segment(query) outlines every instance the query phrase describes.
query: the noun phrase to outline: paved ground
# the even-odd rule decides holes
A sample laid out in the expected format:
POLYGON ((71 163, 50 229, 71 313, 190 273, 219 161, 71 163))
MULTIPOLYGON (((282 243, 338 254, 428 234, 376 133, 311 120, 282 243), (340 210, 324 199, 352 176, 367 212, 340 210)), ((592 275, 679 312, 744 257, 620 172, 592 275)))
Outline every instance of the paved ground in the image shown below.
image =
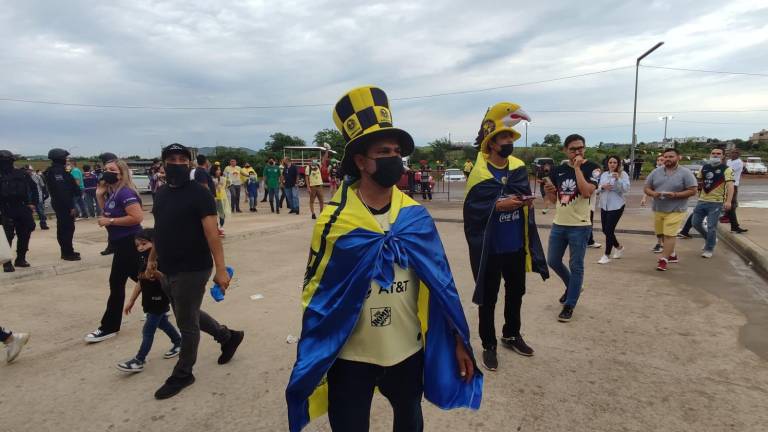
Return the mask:
MULTIPOLYGON (((500 372, 487 374, 482 410, 444 412, 425 403, 426 430, 513 431, 589 430, 594 431, 764 431, 768 420, 768 349, 763 345, 768 324, 768 302, 764 282, 722 244, 713 260, 699 259, 700 238, 679 243, 682 262, 667 273, 653 272, 652 236, 623 234, 620 238, 627 246, 626 258, 603 267, 594 263, 602 252, 589 250, 584 294, 571 324, 556 322, 562 285, 557 279, 544 282, 531 275, 524 305, 524 333, 537 355, 528 359, 506 351, 500 353, 500 372)), ((104 234, 91 224, 78 222, 78 247, 86 256, 85 262, 53 275, 56 251, 53 231, 34 233, 31 259, 36 266, 26 278, 1 274, 2 325, 33 332, 31 343, 16 364, 0 366, 0 406, 4 411, 2 431, 205 431, 286 431, 284 390, 295 354, 295 345, 286 344, 286 337, 300 332, 300 287, 311 228, 308 216, 266 215, 238 215, 227 223, 226 259, 237 269, 237 285, 224 302, 217 304, 207 297, 203 307, 227 325, 247 331, 244 345, 230 365, 217 366, 218 346, 204 336, 196 371, 197 383, 172 400, 157 402, 151 395, 172 369, 173 362, 161 358, 169 342, 159 333, 144 373, 129 377, 115 370, 113 364, 135 354, 139 344, 141 323, 136 315, 128 317, 119 337, 94 346, 85 346, 81 336, 97 327, 107 296, 107 258, 97 256, 104 234), (252 294, 262 294, 265 298, 251 301, 252 294)), ((441 221, 439 227, 472 329, 477 327, 476 309, 471 303, 472 282, 461 224, 441 221)), ((386 401, 377 395, 373 410, 372 431, 391 430, 391 413, 386 401)), ((646 209, 631 209, 619 228, 650 229, 646 209)), ((458 205, 434 203, 430 210, 444 220, 460 218, 458 205)), ((308 431, 329 431, 324 419, 309 426, 308 431)), ((546 225, 550 215, 538 217, 546 225)), ((545 241, 548 229, 540 230, 545 241)))

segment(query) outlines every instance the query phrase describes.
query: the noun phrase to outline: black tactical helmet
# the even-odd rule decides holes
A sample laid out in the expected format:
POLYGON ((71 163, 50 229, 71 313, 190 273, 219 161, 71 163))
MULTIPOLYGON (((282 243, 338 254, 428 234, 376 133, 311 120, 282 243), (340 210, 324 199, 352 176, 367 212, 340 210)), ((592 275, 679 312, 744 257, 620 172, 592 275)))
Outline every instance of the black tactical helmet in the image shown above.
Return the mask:
POLYGON ((99 155, 99 158, 103 164, 106 164, 113 161, 117 160, 119 158, 114 153, 108 152, 106 152, 99 155))
POLYGON ((55 149, 51 149, 48 153, 48 159, 52 160, 65 160, 70 154, 68 151, 60 148, 53 148, 55 149))
POLYGON ((13 153, 7 150, 0 150, 0 160, 7 160, 14 161, 15 159, 13 153))

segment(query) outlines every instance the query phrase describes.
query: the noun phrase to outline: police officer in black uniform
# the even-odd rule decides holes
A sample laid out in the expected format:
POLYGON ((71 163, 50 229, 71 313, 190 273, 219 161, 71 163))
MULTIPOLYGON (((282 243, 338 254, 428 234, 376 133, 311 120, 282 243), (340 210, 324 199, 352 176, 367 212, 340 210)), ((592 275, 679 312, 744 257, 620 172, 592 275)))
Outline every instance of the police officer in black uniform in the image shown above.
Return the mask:
POLYGON ((13 163, 15 159, 12 153, 7 150, 0 150, 0 216, 8 243, 12 244, 14 236, 18 236, 17 245, 17 255, 13 264, 9 261, 3 265, 4 272, 15 272, 14 264, 17 267, 30 267, 26 259, 31 234, 36 225, 33 218, 33 211, 36 207, 39 200, 37 187, 27 171, 14 168, 13 163))
POLYGON ((52 161, 52 165, 44 173, 44 178, 51 197, 51 205, 55 212, 57 220, 57 238, 61 251, 61 259, 69 261, 76 261, 81 259, 80 254, 74 251, 72 243, 75 229, 75 220, 74 197, 81 192, 75 179, 66 170, 66 160, 69 155, 68 151, 58 148, 54 148, 48 152, 48 158, 52 161))

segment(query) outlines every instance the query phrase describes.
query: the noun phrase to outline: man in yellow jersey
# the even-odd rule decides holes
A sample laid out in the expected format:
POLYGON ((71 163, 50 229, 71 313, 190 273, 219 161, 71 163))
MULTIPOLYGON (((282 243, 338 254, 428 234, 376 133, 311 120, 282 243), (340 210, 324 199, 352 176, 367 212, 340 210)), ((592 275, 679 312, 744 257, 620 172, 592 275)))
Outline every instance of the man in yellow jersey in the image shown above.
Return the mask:
POLYGON ((463 172, 466 178, 468 179, 472 170, 474 166, 472 162, 468 159, 467 159, 463 167, 463 172))
POLYGON ((313 419, 327 412, 333 432, 368 432, 372 398, 377 387, 394 409, 394 432, 418 432, 423 430, 422 396, 444 410, 459 407, 479 408, 482 390, 482 375, 475 371, 467 325, 449 266, 433 220, 424 208, 395 187, 403 172, 402 158, 414 150, 413 140, 407 132, 393 127, 386 94, 377 87, 361 87, 350 91, 337 104, 334 111, 334 121, 347 142, 342 165, 343 173, 349 176, 318 218, 312 242, 304 284, 302 330, 296 361, 286 392, 290 430, 298 432, 313 419))
MULTIPOLYGON (((309 167, 307 167, 307 172, 309 195, 309 202, 312 219, 316 219, 316 215, 314 209, 314 203, 316 199, 318 200, 321 213, 324 207, 323 180, 320 164, 317 160, 313 160, 309 167)), ((323 156, 322 165, 327 167, 327 152, 325 152, 323 156)))
POLYGON ((705 237, 705 246, 701 256, 705 258, 712 258, 717 239, 717 227, 721 213, 731 211, 732 201, 734 193, 734 174, 732 168, 728 167, 724 159, 724 150, 720 148, 712 148, 709 163, 703 166, 697 174, 700 186, 699 199, 693 212, 692 221, 694 228, 705 237), (705 217, 707 221, 707 228, 702 227, 705 217))

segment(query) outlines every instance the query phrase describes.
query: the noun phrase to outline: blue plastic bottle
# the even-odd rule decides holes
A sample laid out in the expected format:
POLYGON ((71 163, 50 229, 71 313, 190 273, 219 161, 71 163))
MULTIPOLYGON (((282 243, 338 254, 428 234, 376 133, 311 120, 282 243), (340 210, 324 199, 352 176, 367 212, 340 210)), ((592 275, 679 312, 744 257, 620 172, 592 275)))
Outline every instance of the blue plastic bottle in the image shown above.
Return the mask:
MULTIPOLYGON (((220 301, 224 300, 225 296, 220 287, 217 283, 213 283, 215 284, 210 288, 210 294, 216 302, 220 302, 220 301)), ((234 271, 231 267, 227 266, 226 269, 231 281, 232 276, 233 278, 234 271)))

